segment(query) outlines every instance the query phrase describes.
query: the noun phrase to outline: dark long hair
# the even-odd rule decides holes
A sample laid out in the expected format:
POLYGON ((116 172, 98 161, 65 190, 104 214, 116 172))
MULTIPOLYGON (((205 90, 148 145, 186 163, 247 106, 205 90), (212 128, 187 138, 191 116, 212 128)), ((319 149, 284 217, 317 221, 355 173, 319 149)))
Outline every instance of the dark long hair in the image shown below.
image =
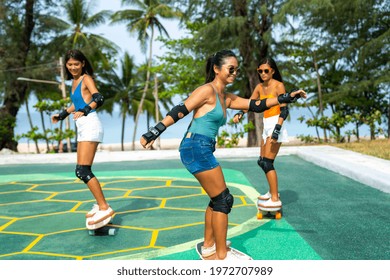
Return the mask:
MULTIPOLYGON (((263 64, 267 64, 274 70, 274 74, 273 74, 272 78, 279 81, 283 83, 283 80, 279 70, 277 66, 275 61, 271 58, 270 57, 266 57, 262 59, 261 59, 257 67, 258 68, 263 64)), ((261 78, 260 74, 258 74, 259 79, 262 84, 264 82, 261 78)))
POLYGON ((212 55, 208 57, 206 65, 206 82, 204 83, 208 83, 214 80, 215 76, 215 74, 213 66, 215 65, 219 68, 221 68, 221 67, 224 63, 225 58, 229 57, 233 57, 237 58, 235 54, 230 50, 221 50, 212 55))
POLYGON ((73 77, 71 73, 68 70, 66 66, 67 61, 72 58, 83 63, 84 61, 84 66, 82 69, 82 75, 85 74, 87 74, 91 76, 92 78, 94 72, 92 67, 90 63, 86 57, 80 50, 74 49, 72 50, 68 50, 65 55, 65 63, 64 68, 65 66, 65 71, 67 78, 67 80, 69 80, 73 79, 73 77))

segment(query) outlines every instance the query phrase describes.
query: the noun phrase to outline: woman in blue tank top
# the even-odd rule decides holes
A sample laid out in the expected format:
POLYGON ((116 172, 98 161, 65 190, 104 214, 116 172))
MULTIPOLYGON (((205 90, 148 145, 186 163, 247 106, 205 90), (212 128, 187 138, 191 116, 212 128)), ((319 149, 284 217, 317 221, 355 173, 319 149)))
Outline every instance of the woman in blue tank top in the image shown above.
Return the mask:
POLYGON ((91 230, 102 227, 110 222, 114 212, 109 205, 106 200, 98 180, 92 172, 91 168, 98 145, 103 140, 103 128, 95 110, 103 104, 103 98, 97 89, 93 78, 93 70, 91 65, 88 60, 80 50, 69 50, 65 56, 65 69, 68 79, 72 81, 72 85, 70 95, 72 102, 71 106, 59 113, 52 116, 53 123, 57 123, 60 120, 64 120, 71 112, 76 123, 77 129, 77 163, 75 171, 77 177, 86 184, 96 199, 96 203, 86 215, 86 227, 91 230))
POLYGON ((205 217, 204 242, 201 251, 202 258, 234 260, 251 258, 246 255, 229 249, 230 244, 227 240, 228 216, 233 205, 234 199, 226 185, 222 169, 213 154, 215 150, 215 140, 219 127, 226 123, 226 108, 241 110, 250 110, 258 113, 281 103, 292 103, 301 96, 305 98, 306 94, 302 89, 276 98, 265 99, 261 101, 245 99, 234 94, 225 92, 225 87, 229 84, 233 83, 239 71, 237 58, 231 50, 222 50, 209 57, 206 66, 206 83, 194 90, 184 103, 176 106, 169 112, 165 118, 141 137, 140 142, 143 147, 149 148, 165 129, 193 111, 193 120, 183 139, 179 149, 182 162, 189 172, 194 175, 210 198, 210 201, 206 208, 205 217))

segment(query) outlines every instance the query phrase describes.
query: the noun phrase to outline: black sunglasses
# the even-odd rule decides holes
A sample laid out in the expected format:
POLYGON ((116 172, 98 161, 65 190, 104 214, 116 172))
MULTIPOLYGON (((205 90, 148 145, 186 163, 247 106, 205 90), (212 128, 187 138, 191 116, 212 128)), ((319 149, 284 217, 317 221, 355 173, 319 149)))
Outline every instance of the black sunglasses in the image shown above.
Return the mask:
POLYGON ((236 71, 236 75, 238 75, 240 71, 239 67, 235 68, 234 66, 229 66, 228 69, 230 75, 234 74, 236 71))
POLYGON ((264 70, 264 73, 267 74, 271 71, 269 69, 261 70, 263 69, 257 69, 257 72, 260 74, 262 74, 264 70))

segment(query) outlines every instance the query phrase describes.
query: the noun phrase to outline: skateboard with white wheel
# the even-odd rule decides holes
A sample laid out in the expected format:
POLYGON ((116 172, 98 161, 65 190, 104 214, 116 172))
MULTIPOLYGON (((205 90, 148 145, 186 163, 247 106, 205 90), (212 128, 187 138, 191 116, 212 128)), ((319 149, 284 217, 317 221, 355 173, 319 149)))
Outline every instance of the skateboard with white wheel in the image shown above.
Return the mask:
POLYGON ((108 217, 108 218, 98 223, 91 225, 88 224, 90 218, 87 218, 86 222, 86 226, 88 230, 89 235, 94 236, 103 236, 107 235, 112 236, 116 235, 117 231, 117 228, 113 227, 113 221, 112 217, 108 217))
MULTIPOLYGON (((195 247, 196 251, 198 254, 201 260, 214 260, 215 258, 215 253, 212 255, 207 257, 203 257, 202 254, 202 247, 204 243, 203 241, 199 242, 198 242, 195 247)), ((240 255, 241 255, 243 259, 252 260, 252 258, 246 254, 234 248, 230 247, 227 249, 230 250, 235 253, 233 254, 240 255)))
POLYGON ((102 227, 95 229, 92 230, 88 230, 89 235, 92 236, 115 236, 117 232, 117 228, 113 227, 111 221, 110 223, 102 227))

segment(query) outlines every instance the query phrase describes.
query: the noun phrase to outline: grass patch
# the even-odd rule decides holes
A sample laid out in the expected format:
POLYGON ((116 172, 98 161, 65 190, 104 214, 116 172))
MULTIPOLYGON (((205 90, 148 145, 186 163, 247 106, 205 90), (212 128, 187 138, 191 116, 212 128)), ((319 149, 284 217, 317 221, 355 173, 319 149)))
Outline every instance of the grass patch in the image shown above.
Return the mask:
POLYGON ((390 140, 388 139, 380 139, 378 140, 374 140, 370 141, 366 140, 361 140, 360 142, 344 143, 333 143, 329 144, 329 145, 344 149, 345 149, 380 158, 388 160, 390 160, 390 140))

